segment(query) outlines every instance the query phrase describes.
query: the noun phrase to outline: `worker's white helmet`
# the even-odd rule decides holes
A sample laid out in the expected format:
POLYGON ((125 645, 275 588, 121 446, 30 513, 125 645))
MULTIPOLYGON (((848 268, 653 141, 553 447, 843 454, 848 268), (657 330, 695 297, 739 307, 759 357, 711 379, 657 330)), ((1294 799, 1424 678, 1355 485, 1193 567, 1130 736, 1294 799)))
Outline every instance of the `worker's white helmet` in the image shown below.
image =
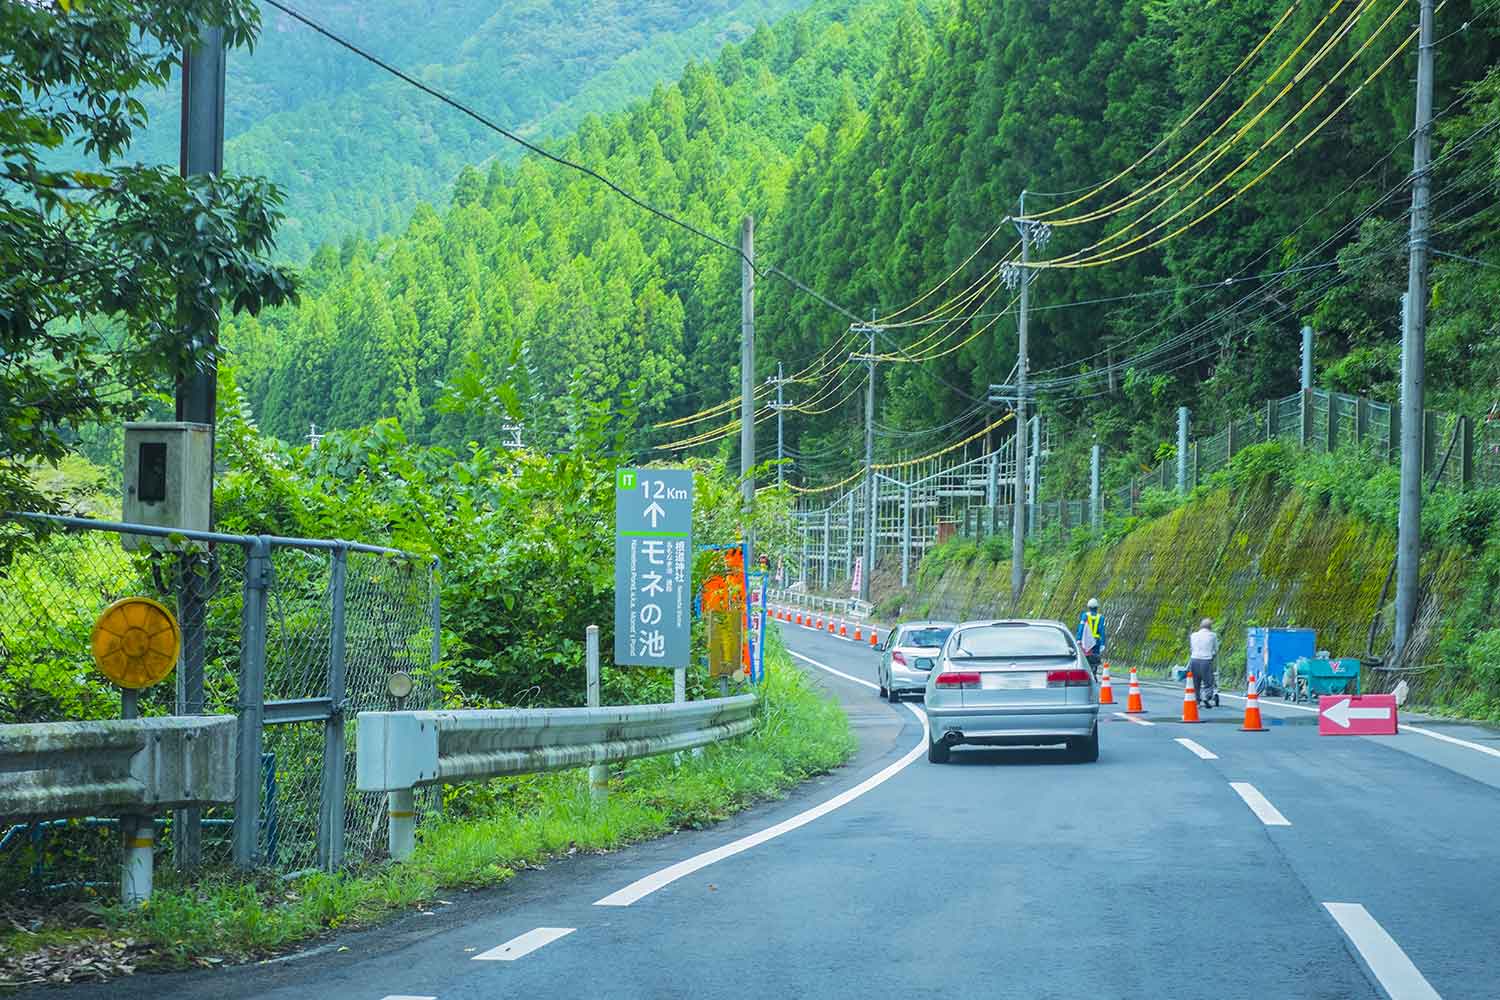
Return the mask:
POLYGON ((1091 610, 1097 610, 1099 606, 1098 600, 1092 597, 1088 602, 1087 607, 1091 610))

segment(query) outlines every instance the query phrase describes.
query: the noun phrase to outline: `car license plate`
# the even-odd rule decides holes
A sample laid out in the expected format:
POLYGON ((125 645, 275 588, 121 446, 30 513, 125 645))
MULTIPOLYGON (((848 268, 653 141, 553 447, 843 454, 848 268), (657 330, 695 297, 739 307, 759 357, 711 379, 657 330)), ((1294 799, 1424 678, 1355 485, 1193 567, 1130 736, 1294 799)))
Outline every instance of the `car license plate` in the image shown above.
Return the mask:
POLYGON ((1025 673, 1012 674, 998 673, 984 673, 981 679, 981 685, 982 689, 1013 690, 1028 689, 1045 686, 1045 675, 1025 673))
POLYGON ((918 658, 915 662, 916 668, 923 670, 931 670, 933 666, 933 660, 930 658, 918 658))

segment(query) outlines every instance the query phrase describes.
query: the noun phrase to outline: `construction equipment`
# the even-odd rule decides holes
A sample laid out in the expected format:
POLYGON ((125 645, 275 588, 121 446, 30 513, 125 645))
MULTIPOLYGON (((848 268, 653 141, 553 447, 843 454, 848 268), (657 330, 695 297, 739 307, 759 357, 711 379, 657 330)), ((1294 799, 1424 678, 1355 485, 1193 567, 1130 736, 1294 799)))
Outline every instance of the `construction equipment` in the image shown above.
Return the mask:
POLYGON ((1300 657, 1287 667, 1282 688, 1282 699, 1295 702, 1312 701, 1323 695, 1360 694, 1361 672, 1361 661, 1356 658, 1341 658, 1335 659, 1300 657))

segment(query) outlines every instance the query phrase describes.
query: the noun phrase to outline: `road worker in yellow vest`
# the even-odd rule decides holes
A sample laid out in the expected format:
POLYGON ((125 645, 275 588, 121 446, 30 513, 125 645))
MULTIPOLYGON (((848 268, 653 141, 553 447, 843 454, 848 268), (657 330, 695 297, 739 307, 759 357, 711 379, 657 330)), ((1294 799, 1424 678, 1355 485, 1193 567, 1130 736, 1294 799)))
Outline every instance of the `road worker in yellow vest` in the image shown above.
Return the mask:
POLYGON ((1096 677, 1107 643, 1107 631, 1098 600, 1092 597, 1080 616, 1077 628, 1076 637, 1096 677))

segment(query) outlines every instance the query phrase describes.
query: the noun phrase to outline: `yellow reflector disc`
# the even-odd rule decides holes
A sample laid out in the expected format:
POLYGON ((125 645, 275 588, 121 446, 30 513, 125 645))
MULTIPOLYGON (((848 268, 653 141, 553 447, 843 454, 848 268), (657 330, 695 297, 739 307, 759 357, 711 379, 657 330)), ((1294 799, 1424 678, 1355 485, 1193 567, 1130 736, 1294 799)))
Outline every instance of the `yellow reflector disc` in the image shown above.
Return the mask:
POLYGON ((170 675, 177 662, 180 650, 180 628, 174 616, 161 604, 145 598, 125 598, 113 604, 99 616, 92 631, 91 644, 93 657, 99 669, 109 680, 124 688, 141 689, 156 684, 170 675))

